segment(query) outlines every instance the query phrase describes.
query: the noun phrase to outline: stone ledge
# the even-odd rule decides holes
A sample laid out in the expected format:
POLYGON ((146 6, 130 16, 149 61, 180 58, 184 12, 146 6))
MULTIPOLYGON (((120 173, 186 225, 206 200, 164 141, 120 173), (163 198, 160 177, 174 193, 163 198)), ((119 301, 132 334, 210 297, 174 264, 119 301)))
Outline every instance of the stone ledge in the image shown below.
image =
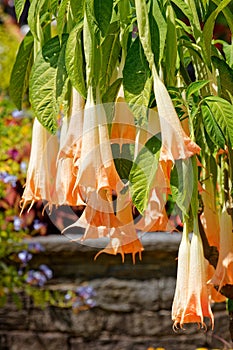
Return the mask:
POLYGON ((178 248, 181 237, 180 233, 165 233, 155 232, 142 235, 141 240, 145 250, 142 255, 142 260, 140 261, 138 255, 134 265, 130 254, 125 255, 125 261, 123 264, 119 253, 117 256, 106 254, 101 254, 95 261, 94 258, 97 252, 107 245, 107 239, 93 240, 88 240, 88 245, 80 243, 76 240, 80 240, 81 234, 70 236, 70 241, 67 237, 60 235, 52 235, 41 237, 36 237, 25 241, 26 243, 35 242, 39 242, 46 249, 42 253, 35 255, 31 263, 33 268, 42 263, 49 265, 53 269, 55 278, 60 277, 68 277, 86 279, 101 277, 110 277, 140 279, 144 279, 159 278, 165 276, 171 276, 175 277, 176 273, 176 261, 178 248))

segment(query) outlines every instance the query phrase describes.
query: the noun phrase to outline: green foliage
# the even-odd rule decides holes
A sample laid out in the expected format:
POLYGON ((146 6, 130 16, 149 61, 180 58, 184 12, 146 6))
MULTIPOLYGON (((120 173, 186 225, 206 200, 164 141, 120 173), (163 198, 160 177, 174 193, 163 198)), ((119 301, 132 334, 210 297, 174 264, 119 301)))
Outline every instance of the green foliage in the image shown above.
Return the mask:
POLYGON ((10 33, 8 28, 4 27, 6 26, 0 25, 0 77, 1 75, 0 84, 0 93, 3 91, 7 91, 9 87, 11 71, 13 66, 16 54, 19 44, 17 37, 10 33))

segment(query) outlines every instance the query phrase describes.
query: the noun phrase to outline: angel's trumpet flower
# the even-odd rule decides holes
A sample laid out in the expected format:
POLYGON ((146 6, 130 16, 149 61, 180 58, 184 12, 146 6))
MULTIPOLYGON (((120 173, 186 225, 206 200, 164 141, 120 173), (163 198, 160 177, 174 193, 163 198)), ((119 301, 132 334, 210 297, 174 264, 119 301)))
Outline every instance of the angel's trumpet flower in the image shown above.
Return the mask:
POLYGON ((194 231, 191 242, 190 251, 190 263, 189 270, 188 291, 187 304, 180 322, 181 326, 186 323, 198 323, 202 327, 206 327, 204 320, 204 317, 209 317, 213 329, 214 320, 210 305, 210 291, 207 284, 206 267, 206 262, 204 256, 202 241, 200 235, 197 222, 194 220, 194 231))
POLYGON ((25 188, 22 197, 22 211, 23 211, 27 203, 31 203, 29 210, 35 201, 44 200, 48 202, 50 209, 52 205, 57 203, 57 199, 55 183, 56 173, 56 162, 58 150, 58 140, 56 135, 51 135, 40 123, 36 117, 33 126, 32 137, 32 141, 30 157, 26 180, 25 188))
POLYGON ((165 86, 159 77, 155 67, 153 67, 152 71, 154 82, 154 90, 160 122, 162 138, 162 147, 160 156, 160 160, 165 162, 172 161, 174 164, 174 160, 179 159, 185 159, 190 157, 200 152, 200 147, 191 140, 185 133, 183 129, 179 120, 171 99, 165 86))
POLYGON ((84 117, 83 132, 81 153, 79 165, 79 170, 77 178, 77 184, 82 194, 84 201, 89 191, 98 191, 103 188, 107 188, 111 190, 117 190, 117 186, 122 186, 121 181, 115 167, 112 155, 111 147, 108 133, 108 129, 106 116, 102 103, 96 104, 94 103, 92 87, 88 91, 88 96, 84 111, 84 117))
POLYGON ((136 132, 136 127, 134 121, 134 117, 127 104, 125 101, 124 96, 122 89, 121 89, 116 100, 115 107, 115 112, 114 117, 112 122, 111 135, 111 139, 113 143, 116 142, 119 144, 121 150, 122 144, 127 143, 133 143, 135 142, 136 132))
POLYGON ((82 138, 83 124, 83 117, 84 101, 80 94, 73 88, 72 91, 72 101, 71 114, 67 124, 65 119, 63 123, 61 130, 60 142, 60 146, 57 163, 57 174, 56 183, 58 199, 58 204, 60 205, 67 204, 73 206, 84 205, 84 203, 81 199, 78 192, 75 187, 78 170, 78 162, 80 157, 81 151, 82 138))
POLYGON ((213 184, 209 178, 205 182, 205 190, 201 192, 201 195, 204 206, 203 212, 200 217, 205 233, 209 243, 212 246, 216 246, 218 250, 219 248, 219 239, 220 231, 219 218, 216 207, 214 191, 213 184))
POLYGON ((219 257, 216 269, 214 274, 210 282, 217 286, 221 289, 223 285, 229 284, 233 284, 233 240, 232 225, 232 221, 231 217, 227 212, 225 205, 220 216, 220 244, 219 257))
POLYGON ((188 285, 189 279, 190 257, 190 243, 186 223, 184 225, 181 242, 179 247, 178 256, 177 279, 175 293, 173 302, 172 307, 172 319, 174 322, 174 328, 177 328, 178 326, 182 326, 183 313, 185 309, 187 304, 188 293, 189 283, 188 285))

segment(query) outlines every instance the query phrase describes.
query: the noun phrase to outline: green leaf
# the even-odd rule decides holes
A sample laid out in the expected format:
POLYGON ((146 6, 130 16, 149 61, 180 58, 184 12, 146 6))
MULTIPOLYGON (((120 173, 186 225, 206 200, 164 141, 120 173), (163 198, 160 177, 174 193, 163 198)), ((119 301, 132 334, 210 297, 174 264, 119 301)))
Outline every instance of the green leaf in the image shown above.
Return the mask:
POLYGON ((41 11, 46 1, 47 0, 32 0, 29 8, 28 17, 28 23, 31 31, 35 39, 41 41, 41 37, 42 33, 41 25, 40 21, 41 11))
POLYGON ((150 9, 149 16, 150 25, 151 41, 155 44, 151 46, 154 54, 154 56, 155 62, 158 68, 160 64, 163 57, 164 50, 167 33, 167 24, 163 16, 159 6, 157 0, 152 2, 151 6, 152 5, 150 9))
POLYGON ((183 13, 188 19, 191 19, 192 17, 192 12, 190 8, 186 2, 182 0, 172 0, 172 4, 173 2, 183 13))
POLYGON ((220 83, 221 87, 221 97, 226 98, 224 99, 230 100, 228 92, 232 93, 233 89, 233 69, 229 67, 229 65, 223 60, 215 56, 212 56, 212 61, 216 69, 217 68, 219 72, 220 83))
POLYGON ((201 107, 203 119, 203 122, 207 133, 213 143, 217 146, 223 149, 224 149, 225 144, 225 140, 224 136, 215 119, 212 113, 212 110, 206 105, 202 105, 201 107))
POLYGON ((105 36, 108 31, 112 16, 113 4, 113 0, 94 0, 94 13, 96 21, 101 32, 102 36, 105 36))
POLYGON ((226 62, 232 69, 233 67, 233 39, 231 44, 229 44, 225 42, 223 42, 223 50, 226 57, 226 62))
POLYGON ((18 22, 20 18, 24 9, 24 8, 26 1, 27 0, 16 0, 14 1, 15 11, 17 20, 18 22))
POLYGON ((100 49, 101 49, 101 56, 102 58, 100 70, 99 83, 101 94, 104 94, 108 88, 114 71, 118 62, 119 57, 121 48, 119 40, 119 30, 120 32, 119 23, 115 22, 111 24, 109 29, 110 33, 106 37, 103 42, 100 49))
POLYGON ((168 5, 167 10, 167 28, 166 45, 164 55, 166 69, 164 70, 165 76, 165 81, 167 86, 174 86, 175 82, 176 60, 177 62, 177 43, 176 26, 174 14, 173 10, 171 6, 172 5, 168 5))
POLYGON ((121 179, 125 181, 125 182, 128 181, 130 172, 133 164, 134 150, 134 145, 132 144, 123 144, 121 150, 119 144, 112 144, 111 146, 112 148, 112 152, 115 165, 117 171, 121 179))
POLYGON ((44 127, 46 127, 51 133, 55 133, 57 129, 57 117, 59 110, 59 106, 61 102, 61 96, 63 96, 63 87, 66 86, 66 80, 67 78, 65 66, 65 48, 68 37, 65 33, 62 37, 62 42, 60 43, 58 35, 46 43, 38 55, 33 66, 30 81, 30 99, 35 115, 44 127))
POLYGON ((70 0, 70 5, 72 13, 75 23, 78 23, 83 20, 84 14, 85 0, 78 0, 80 1, 74 0, 70 0))
POLYGON ((211 12, 210 16, 207 19, 204 26, 203 31, 202 40, 203 38, 203 54, 205 59, 208 66, 211 67, 211 43, 213 35, 213 31, 215 23, 215 21, 218 15, 231 1, 232 0, 222 0, 215 10, 211 12))
POLYGON ((119 78, 110 86, 104 95, 103 94, 102 100, 106 115, 108 124, 109 131, 109 135, 111 131, 112 121, 114 116, 115 110, 115 101, 122 82, 122 78, 119 78))
POLYGON ((66 23, 66 14, 68 9, 68 5, 70 0, 62 0, 60 3, 58 10, 57 19, 57 31, 58 35, 62 35, 65 23, 66 23))
POLYGON ((150 69, 142 48, 139 38, 137 38, 132 45, 129 50, 126 59, 125 66, 123 72, 123 84, 124 88, 125 98, 135 116, 137 124, 142 125, 146 122, 147 118, 147 109, 149 104, 151 92, 152 85, 152 81, 150 69))
POLYGON ((233 143, 233 107, 228 101, 220 97, 216 96, 208 96, 210 97, 206 97, 203 101, 209 108, 213 116, 226 139, 229 146, 232 147, 233 143))
POLYGON ((180 159, 182 160, 176 160, 175 164, 171 172, 170 184, 172 195, 173 200, 180 209, 184 216, 188 217, 189 213, 189 209, 191 201, 193 189, 192 185, 193 183, 193 178, 192 163, 190 159, 184 159, 186 160, 180 159))
POLYGON ((10 96, 13 101, 20 111, 22 107, 22 101, 26 91, 28 87, 29 77, 33 59, 33 37, 30 32, 29 32, 21 43, 19 48, 15 62, 11 73, 10 86, 10 96))
POLYGON ((70 79, 72 84, 81 95, 85 98, 87 94, 84 74, 85 70, 84 66, 83 47, 81 35, 83 27, 83 21, 82 21, 76 25, 71 32, 68 39, 66 49, 66 68, 70 79))
POLYGON ((152 47, 150 28, 149 18, 148 14, 148 10, 146 0, 135 0, 136 13, 137 17, 137 22, 139 34, 139 36, 144 52, 145 55, 151 69, 153 69, 152 68, 154 64, 154 57, 152 47))
POLYGON ((135 160, 131 169, 129 176, 130 186, 130 190, 133 202, 136 207, 142 215, 147 206, 150 193, 152 187, 154 183, 155 175, 158 167, 160 154, 161 142, 160 137, 154 136, 149 139, 145 145, 141 150, 135 160))
POLYGON ((210 82, 207 80, 199 80, 194 82, 189 85, 186 91, 186 96, 188 100, 194 93, 198 92, 205 86, 210 82))

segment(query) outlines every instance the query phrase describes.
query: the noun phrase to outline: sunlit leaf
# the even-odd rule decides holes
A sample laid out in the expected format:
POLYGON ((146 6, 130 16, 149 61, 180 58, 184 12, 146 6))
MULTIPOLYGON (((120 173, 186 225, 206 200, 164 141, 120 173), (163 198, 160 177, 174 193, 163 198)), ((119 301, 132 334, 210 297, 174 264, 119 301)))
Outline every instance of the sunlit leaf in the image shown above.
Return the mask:
POLYGON ((71 32, 68 39, 66 49, 66 66, 68 74, 72 84, 81 95, 86 99, 86 93, 85 75, 84 77, 85 71, 82 41, 81 37, 81 33, 83 28, 83 23, 82 21, 76 25, 71 32))
POLYGON ((16 105, 19 110, 22 108, 22 101, 26 91, 27 91, 28 87, 29 80, 29 76, 32 64, 33 56, 33 44, 34 42, 33 37, 30 32, 29 32, 21 43, 19 48, 15 62, 12 70, 10 84, 10 95, 12 99, 16 105))
POLYGON ((224 149, 225 141, 224 135, 223 135, 221 130, 218 125, 211 110, 208 105, 202 105, 201 109, 202 111, 203 121, 206 131, 208 134, 208 135, 214 144, 223 149, 224 149))
POLYGON ((61 44, 57 35, 45 44, 41 51, 38 55, 34 64, 30 80, 30 99, 35 115, 45 128, 46 127, 51 133, 55 133, 57 129, 57 117, 59 110, 60 98, 63 93, 63 88, 65 84, 67 77, 65 66, 65 48, 68 37, 68 35, 63 35, 61 44))
POLYGON ((123 84, 124 88, 125 98, 134 114, 136 120, 139 125, 143 125, 147 119, 147 108, 149 104, 152 85, 152 81, 151 74, 148 63, 142 49, 139 38, 137 38, 132 45, 128 52, 126 59, 125 66, 123 72, 123 84))
POLYGON ((133 202, 136 207, 140 213, 143 213, 147 206, 150 193, 152 186, 154 182, 156 172, 158 167, 160 152, 161 145, 161 141, 159 137, 155 136, 148 140, 146 144, 141 150, 135 160, 131 169, 129 176, 130 186, 130 190, 133 202))
POLYGON ((230 103, 226 100, 220 97, 216 96, 209 96, 204 99, 204 103, 208 106, 211 112, 212 116, 213 116, 226 139, 228 144, 233 145, 233 117, 232 119, 233 111, 233 107, 231 103, 230 103))

